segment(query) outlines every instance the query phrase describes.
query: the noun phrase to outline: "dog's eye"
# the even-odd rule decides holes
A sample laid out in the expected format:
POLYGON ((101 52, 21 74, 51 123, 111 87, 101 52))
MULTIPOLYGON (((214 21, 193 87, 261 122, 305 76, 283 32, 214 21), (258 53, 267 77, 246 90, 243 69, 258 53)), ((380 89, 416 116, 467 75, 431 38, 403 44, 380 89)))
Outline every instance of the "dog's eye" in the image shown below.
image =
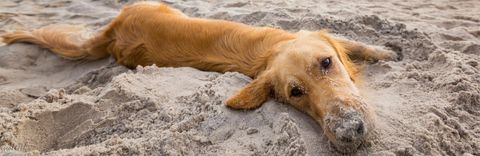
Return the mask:
POLYGON ((321 66, 325 69, 326 69, 330 67, 331 63, 331 58, 329 58, 331 57, 327 58, 323 60, 322 59, 321 66))
POLYGON ((298 87, 293 87, 290 92, 290 96, 297 97, 299 97, 303 95, 304 93, 302 89, 298 87))

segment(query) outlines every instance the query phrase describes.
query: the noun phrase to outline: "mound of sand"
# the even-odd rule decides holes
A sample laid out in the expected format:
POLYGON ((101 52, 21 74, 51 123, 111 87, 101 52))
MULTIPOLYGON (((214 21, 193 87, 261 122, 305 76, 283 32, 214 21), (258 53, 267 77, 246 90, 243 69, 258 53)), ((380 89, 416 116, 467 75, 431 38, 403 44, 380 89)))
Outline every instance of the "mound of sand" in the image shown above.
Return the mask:
MULTIPOLYGON (((156 155, 318 155, 340 154, 331 148, 320 127, 311 118, 289 106, 270 100, 260 108, 250 111, 231 110, 223 105, 224 100, 251 80, 242 74, 206 72, 190 68, 159 68, 155 66, 139 67, 134 71, 115 64, 111 59, 86 62, 64 60, 39 47, 25 44, 0 47, 0 154, 83 155, 87 154, 156 155)), ((253 25, 277 27, 291 31, 328 29, 339 35, 371 44, 388 47, 402 55, 399 61, 369 63, 365 66, 363 92, 376 109, 376 128, 372 139, 363 145, 355 155, 480 155, 480 18, 480 2, 472 1, 432 3, 428 2, 405 2, 398 0, 387 2, 372 2, 364 0, 355 3, 331 1, 312 2, 296 1, 235 1, 198 0, 185 2, 165 1, 191 16, 231 20, 253 25)), ((79 1, 66 0, 42 1, 27 0, 19 1, 0 1, 0 32, 22 29, 31 29, 54 23, 83 24, 95 31, 113 19, 121 6, 128 2, 83 0, 79 1)))

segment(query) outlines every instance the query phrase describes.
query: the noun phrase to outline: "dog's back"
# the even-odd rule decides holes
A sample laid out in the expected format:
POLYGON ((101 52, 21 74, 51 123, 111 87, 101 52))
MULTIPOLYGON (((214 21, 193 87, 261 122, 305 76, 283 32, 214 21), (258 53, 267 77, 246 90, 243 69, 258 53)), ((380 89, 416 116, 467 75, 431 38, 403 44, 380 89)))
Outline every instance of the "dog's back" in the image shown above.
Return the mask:
POLYGON ((260 51, 265 51, 275 44, 282 40, 291 39, 290 34, 278 29, 252 27, 239 23, 217 20, 190 18, 178 11, 160 3, 142 2, 125 7, 122 11, 105 29, 94 37, 89 39, 82 37, 82 29, 75 26, 56 25, 43 28, 30 32, 15 32, 2 35, 5 43, 10 44, 17 42, 27 42, 37 44, 50 49, 56 54, 69 59, 97 59, 113 55, 119 64, 132 68, 138 65, 151 65, 176 67, 187 66, 203 70, 223 72, 230 71, 238 71, 251 76, 256 73, 251 60, 255 59, 260 51))

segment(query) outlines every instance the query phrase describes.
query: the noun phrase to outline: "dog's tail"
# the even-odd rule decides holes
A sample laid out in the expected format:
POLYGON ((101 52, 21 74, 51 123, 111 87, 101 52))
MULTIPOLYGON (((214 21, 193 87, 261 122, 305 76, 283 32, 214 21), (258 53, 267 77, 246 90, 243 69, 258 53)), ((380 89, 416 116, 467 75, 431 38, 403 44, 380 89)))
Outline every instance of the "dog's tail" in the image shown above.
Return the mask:
POLYGON ((53 52, 65 58, 74 60, 81 59, 87 59, 91 60, 103 58, 109 56, 107 49, 112 40, 102 33, 99 33, 96 37, 89 38, 85 31, 81 26, 61 25, 51 25, 30 32, 24 31, 20 31, 7 33, 0 35, 0 38, 4 40, 2 41, 7 44, 12 44, 18 42, 23 42, 36 44, 49 49, 53 52))

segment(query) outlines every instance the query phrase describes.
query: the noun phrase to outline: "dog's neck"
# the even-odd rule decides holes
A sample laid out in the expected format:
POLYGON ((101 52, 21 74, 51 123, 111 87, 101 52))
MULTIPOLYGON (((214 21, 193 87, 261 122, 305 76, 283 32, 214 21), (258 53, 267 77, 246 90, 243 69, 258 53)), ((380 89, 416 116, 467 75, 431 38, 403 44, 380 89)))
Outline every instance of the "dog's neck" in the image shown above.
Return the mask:
POLYGON ((225 68, 229 71, 234 71, 242 73, 250 77, 254 78, 263 71, 265 70, 272 57, 276 54, 274 48, 288 40, 294 39, 294 36, 290 33, 282 30, 270 28, 255 28, 247 31, 232 31, 225 34, 225 38, 220 41, 222 45, 226 45, 223 48, 229 55, 222 56, 224 65, 231 68, 225 68))

